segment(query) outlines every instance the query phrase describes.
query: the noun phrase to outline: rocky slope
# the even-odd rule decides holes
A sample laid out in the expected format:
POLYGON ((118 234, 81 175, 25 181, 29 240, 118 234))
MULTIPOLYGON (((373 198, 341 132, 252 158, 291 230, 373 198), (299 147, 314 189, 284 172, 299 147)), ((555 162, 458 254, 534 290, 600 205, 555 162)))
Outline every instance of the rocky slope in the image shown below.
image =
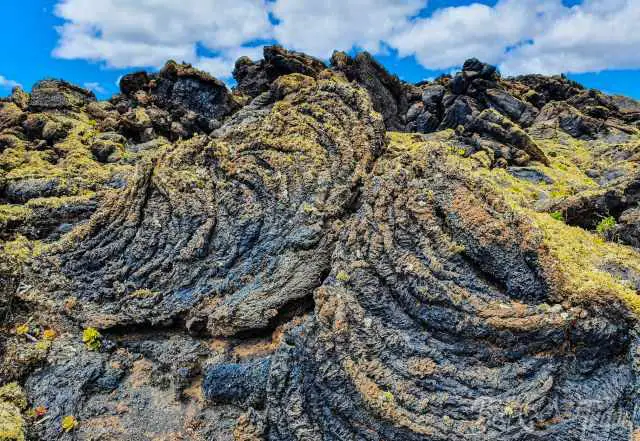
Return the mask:
POLYGON ((238 59, 233 73, 238 85, 230 92, 222 82, 187 65, 168 62, 159 73, 134 73, 121 79, 121 94, 101 103, 89 92, 59 80, 43 80, 29 94, 17 89, 0 107, 0 440, 87 440, 619 440, 640 439, 640 341, 637 316, 640 312, 640 104, 627 98, 607 96, 561 77, 502 78, 494 67, 469 59, 459 74, 411 86, 389 73, 368 54, 334 53, 330 66, 303 54, 266 46, 263 60, 238 59))

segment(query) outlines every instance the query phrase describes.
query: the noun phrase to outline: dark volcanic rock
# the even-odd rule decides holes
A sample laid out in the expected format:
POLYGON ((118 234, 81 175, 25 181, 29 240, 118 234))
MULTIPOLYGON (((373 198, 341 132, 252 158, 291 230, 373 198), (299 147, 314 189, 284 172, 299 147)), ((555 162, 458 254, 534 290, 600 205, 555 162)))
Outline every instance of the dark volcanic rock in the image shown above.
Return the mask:
POLYGON ((85 105, 96 100, 95 95, 89 91, 61 80, 42 80, 34 85, 29 100, 29 109, 34 110, 66 109, 85 105))
POLYGON ((326 81, 319 82, 298 74, 280 78, 290 91, 278 108, 249 110, 221 128, 216 139, 200 137, 175 145, 155 160, 139 164, 137 177, 125 192, 90 223, 87 239, 62 257, 65 272, 75 285, 72 291, 84 301, 78 312, 86 320, 105 326, 166 322, 178 317, 204 310, 209 316, 208 330, 214 335, 231 335, 238 332, 268 327, 286 305, 308 296, 327 271, 332 244, 324 232, 323 220, 338 216, 348 210, 357 194, 357 181, 383 147, 383 123, 373 115, 366 93, 349 85, 326 81), (132 293, 140 289, 149 289, 162 294, 152 306, 141 308, 132 293), (308 114, 306 106, 313 103, 317 109, 308 114), (305 143, 299 144, 299 133, 305 133, 305 143), (285 178, 289 183, 286 192, 281 186, 285 178), (348 159, 353 165, 337 167, 348 159), (288 203, 277 201, 286 196, 288 203))
POLYGON ((210 119, 220 119, 237 109, 237 105, 232 99, 224 83, 187 65, 181 65, 168 62, 160 72, 151 93, 160 108, 184 108, 210 119))
POLYGON ((459 74, 409 86, 388 72, 369 55, 334 54, 331 69, 315 58, 272 45, 257 63, 242 57, 235 65, 236 90, 191 66, 170 62, 158 73, 134 73, 121 79, 121 94, 101 103, 67 82, 40 82, 31 96, 19 90, 0 104, 0 384, 18 383, 0 391, 0 414, 10 408, 17 439, 98 440, 342 441, 347 440, 627 441, 638 436, 640 273, 640 140, 635 104, 580 87, 562 77, 502 78, 494 67, 471 58, 459 74), (7 390, 20 394, 23 386, 28 402, 18 408, 7 390), (67 432, 60 426, 67 415, 79 423, 67 432))
POLYGON ((547 136, 553 136, 555 130, 562 130, 576 138, 594 138, 599 132, 605 128, 604 122, 586 115, 567 103, 563 102, 552 102, 544 106, 535 121, 532 130, 542 137, 547 136))
MULTIPOLYGON (((549 165, 549 161, 544 152, 538 146, 532 138, 517 125, 494 110, 489 109, 484 111, 467 124, 466 129, 472 133, 476 133, 496 140, 501 143, 523 151, 533 159, 541 162, 546 165, 549 165)), ((516 152, 513 152, 514 157, 516 152)))
POLYGON ((148 141, 158 135, 166 136, 174 139, 191 137, 195 133, 208 133, 220 125, 220 121, 232 114, 240 107, 223 82, 187 64, 178 64, 170 60, 157 74, 148 74, 144 72, 129 74, 121 79, 120 88, 126 100, 116 98, 116 103, 123 117, 120 123, 124 130, 141 142, 148 141), (131 100, 139 106, 132 109, 131 100))
POLYGON ((402 83, 396 75, 392 75, 367 52, 358 53, 355 59, 343 52, 334 52, 331 59, 331 64, 334 69, 345 74, 349 81, 354 81, 365 88, 369 93, 375 110, 382 114, 388 130, 400 130, 404 128, 405 122, 402 116, 406 114, 409 107, 406 92, 406 85, 402 83))
POLYGON ((526 86, 536 94, 529 95, 536 98, 532 102, 536 107, 541 108, 546 104, 553 101, 565 101, 584 90, 584 87, 574 81, 570 80, 563 76, 556 76, 550 77, 539 75, 527 75, 514 78, 515 81, 526 86))
POLYGON ((126 95, 132 95, 139 91, 149 90, 148 89, 150 79, 148 74, 143 71, 125 75, 120 79, 119 86, 122 93, 126 95))
POLYGON ((262 407, 265 401, 267 384, 269 376, 270 359, 264 359, 245 364, 227 364, 217 365, 210 368, 205 372, 203 387, 204 392, 207 399, 222 403, 230 403, 241 404, 247 406, 262 407))
POLYGON ((618 317, 603 315, 575 320, 575 312, 551 307, 545 320, 535 319, 542 310, 535 306, 549 294, 536 267, 542 260, 524 246, 533 230, 491 213, 499 207, 483 205, 482 197, 462 174, 455 178, 441 166, 445 162, 436 154, 420 161, 424 169, 403 155, 383 157, 378 164, 379 177, 363 190, 363 205, 347 224, 342 241, 334 253, 333 273, 315 293, 316 313, 314 321, 292 334, 272 361, 267 411, 271 440, 332 439, 327 433, 340 433, 341 439, 358 439, 372 432, 385 439, 421 440, 426 439, 494 439, 623 440, 628 433, 624 422, 598 423, 600 414, 615 416, 625 408, 626 387, 632 383, 632 369, 618 358, 628 350, 627 327, 618 317), (422 238, 438 236, 438 230, 465 247, 464 256, 449 257, 446 242, 422 254, 422 238), (524 299, 520 312, 508 306, 507 297, 524 299), (564 353, 565 340, 582 348, 576 353, 564 353), (498 279, 478 279, 480 271, 498 279), (368 229, 373 221, 379 228, 377 235, 368 229), (552 418, 558 411, 565 415, 560 422, 552 418), (430 189, 435 196, 431 201, 423 197, 430 189), (399 223, 397 219, 418 219, 423 221, 399 223), (484 221, 501 223, 485 227, 484 221), (597 396, 597 407, 588 401, 597 396), (435 215, 421 216, 425 209, 435 215), (452 297, 452 284, 459 288, 452 297), (336 276, 340 270, 350 277, 336 276))
POLYGON ((269 90, 271 83, 281 76, 296 73, 316 78, 321 71, 327 68, 320 60, 299 52, 286 50, 280 46, 265 46, 262 60, 254 62, 247 57, 238 58, 232 75, 237 82, 235 91, 253 98, 269 90))

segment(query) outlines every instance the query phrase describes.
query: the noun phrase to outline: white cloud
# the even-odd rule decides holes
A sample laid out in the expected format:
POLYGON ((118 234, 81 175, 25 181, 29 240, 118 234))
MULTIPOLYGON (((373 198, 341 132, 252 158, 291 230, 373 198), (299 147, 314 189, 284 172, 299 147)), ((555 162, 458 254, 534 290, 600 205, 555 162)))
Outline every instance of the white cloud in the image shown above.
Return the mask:
POLYGON ((444 69, 461 64, 467 58, 476 57, 490 63, 499 63, 503 59, 506 48, 532 38, 538 29, 543 27, 547 20, 542 13, 552 8, 558 1, 536 0, 501 0, 494 8, 481 4, 474 4, 467 6, 446 8, 437 11, 429 18, 415 20, 410 26, 390 39, 391 46, 397 48, 401 55, 415 55, 420 63, 431 68, 444 69))
POLYGON ((271 30, 266 3, 262 0, 137 0, 133 2, 126 0, 62 0, 55 6, 55 14, 64 19, 65 23, 57 29, 60 37, 53 55, 67 59, 85 59, 93 61, 105 62, 109 68, 160 66, 169 58, 196 64, 228 63, 229 54, 241 53, 243 45, 255 39, 269 38, 271 30), (206 59, 198 56, 197 51, 198 44, 217 55, 206 59))
POLYGON ((247 56, 253 60, 257 60, 262 58, 263 48, 261 47, 246 48, 246 47, 231 49, 223 52, 220 56, 214 57, 200 57, 195 64, 196 67, 209 73, 216 77, 222 78, 229 77, 234 67, 236 60, 241 56, 247 56))
POLYGON ((391 38, 390 45, 398 49, 401 55, 414 55, 422 65, 432 68, 445 69, 453 65, 460 65, 465 58, 474 57, 498 65, 504 73, 513 74, 534 72, 549 73, 598 71, 615 68, 640 68, 640 34, 636 30, 640 17, 640 3, 636 0, 585 0, 582 4, 570 8, 563 6, 561 0, 499 0, 494 7, 478 4, 461 7, 446 8, 438 11, 431 17, 413 21, 411 25, 391 38))
POLYGON ((564 6, 561 0, 499 0, 493 7, 477 3, 465 6, 438 9, 431 17, 415 17, 428 0, 138 0, 59 0, 54 12, 66 22, 58 29, 60 37, 54 55, 62 58, 91 60, 113 67, 138 67, 161 66, 168 58, 189 62, 221 78, 228 78, 237 57, 247 55, 254 59, 261 58, 261 48, 252 47, 256 40, 275 40, 287 47, 326 59, 334 49, 348 50, 355 46, 380 54, 388 48, 397 49, 401 56, 413 55, 424 67, 445 70, 461 65, 466 58, 473 57, 498 65, 507 74, 534 72, 548 73, 596 71, 611 68, 640 68, 640 32, 635 31, 640 18, 640 0, 584 0, 583 4, 569 8, 564 6), (200 54, 199 45, 212 53, 206 56, 200 54), (278 21, 274 24, 269 19, 269 13, 278 21))
POLYGON ((108 92, 106 90, 100 83, 96 82, 85 82, 83 85, 85 89, 92 91, 99 94, 104 94, 108 92))
POLYGON ((13 80, 8 79, 1 75, 0 76, 0 89, 4 88, 7 89, 13 89, 14 87, 21 86, 21 84, 13 80))
POLYGON ((410 17, 418 13, 426 4, 426 0, 326 0, 322 1, 312 0, 278 0, 271 5, 272 14, 281 22, 274 28, 274 35, 279 42, 287 47, 304 51, 319 57, 328 58, 334 50, 348 50, 355 46, 361 47, 373 52, 380 52, 381 42, 388 39, 402 28, 406 26, 410 17))
POLYGON ((555 73, 560 72, 584 72, 614 69, 640 68, 640 33, 636 30, 640 19, 640 3, 636 0, 586 0, 581 6, 563 10, 555 16, 553 22, 545 29, 537 34, 533 45, 520 48, 503 61, 503 71, 514 73, 525 72, 555 73))

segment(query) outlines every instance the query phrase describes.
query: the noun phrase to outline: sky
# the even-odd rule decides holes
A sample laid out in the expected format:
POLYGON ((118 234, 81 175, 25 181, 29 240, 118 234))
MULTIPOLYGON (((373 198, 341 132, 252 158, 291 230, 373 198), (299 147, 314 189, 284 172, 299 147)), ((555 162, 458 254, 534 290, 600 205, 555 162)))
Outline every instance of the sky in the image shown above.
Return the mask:
POLYGON ((16 84, 28 89, 41 78, 62 78, 92 90, 102 99, 118 92, 118 80, 124 74, 138 70, 157 70, 168 59, 188 62, 233 85, 232 72, 235 59, 244 54, 256 60, 261 58, 262 45, 275 43, 327 60, 335 49, 352 53, 368 50, 391 71, 407 82, 417 82, 457 70, 467 58, 474 57, 495 65, 507 76, 530 73, 556 74, 563 73, 583 84, 613 94, 623 94, 640 99, 640 5, 640 0, 21 0, 0 0, 3 21, 0 30, 0 95, 8 95, 16 84))

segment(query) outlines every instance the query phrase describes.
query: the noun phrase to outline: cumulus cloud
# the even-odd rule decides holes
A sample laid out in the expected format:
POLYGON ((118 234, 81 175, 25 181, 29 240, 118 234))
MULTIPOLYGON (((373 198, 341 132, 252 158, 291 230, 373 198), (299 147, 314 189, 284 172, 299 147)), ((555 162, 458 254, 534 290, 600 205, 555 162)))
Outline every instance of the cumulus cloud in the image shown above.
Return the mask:
POLYGON ((0 76, 0 89, 4 88, 7 89, 12 89, 15 87, 20 86, 22 85, 13 80, 8 79, 1 75, 0 76))
POLYGON ((66 21, 58 30, 60 38, 53 55, 67 59, 82 59, 105 62, 108 67, 159 66, 169 58, 194 63, 211 63, 227 61, 229 53, 242 53, 242 46, 256 39, 270 38, 271 29, 266 4, 261 0, 137 0, 133 2, 126 0, 62 0, 55 6, 55 14, 66 21), (198 55, 198 44, 216 55, 205 58, 198 55))
POLYGON ((317 56, 328 58, 334 50, 348 50, 355 46, 374 52, 381 51, 381 42, 387 40, 408 24, 410 17, 418 13, 427 3, 423 0, 398 0, 394 1, 382 0, 326 0, 322 1, 278 0, 272 4, 271 11, 279 22, 274 29, 274 37, 285 46, 311 53, 317 56))
POLYGON ((583 4, 570 9, 565 8, 556 15, 548 27, 537 33, 533 44, 519 48, 503 60, 502 67, 505 72, 517 73, 522 72, 539 72, 544 73, 601 71, 607 69, 640 68, 640 34, 637 30, 637 25, 640 21, 640 3, 636 0, 586 0, 583 4))
POLYGON ((65 21, 58 29, 59 39, 54 55, 62 58, 91 60, 113 67, 138 67, 159 66, 168 58, 189 62, 222 78, 229 77, 235 60, 243 54, 255 59, 262 57, 257 42, 274 40, 289 48, 300 50, 321 58, 328 58, 334 49, 347 50, 357 46, 378 55, 388 48, 396 49, 400 56, 413 56, 426 68, 447 70, 462 63, 466 58, 475 57, 497 65, 507 74, 531 72, 550 73, 596 71, 612 68, 640 68, 640 35, 635 28, 640 19, 640 2, 636 0, 584 0, 579 6, 565 7, 560 0, 500 0, 493 6, 476 3, 465 6, 441 8, 428 17, 420 17, 419 13, 427 4, 427 0, 140 0, 133 2, 126 0, 59 0, 54 12, 65 21))
POLYGON ((560 0, 499 0, 494 7, 478 4, 461 7, 446 8, 435 12, 431 17, 414 20, 411 25, 391 38, 389 44, 397 49, 401 55, 415 55, 420 64, 432 68, 445 69, 453 65, 459 65, 465 58, 476 57, 500 66, 502 71, 508 74, 535 72, 544 73, 577 72, 597 71, 615 68, 640 68, 640 33, 634 31, 640 18, 640 3, 636 0, 585 0, 582 4, 566 8, 560 0))
POLYGON ((493 7, 478 3, 467 6, 446 8, 436 11, 431 17, 414 20, 410 26, 390 39, 390 45, 398 49, 400 55, 414 55, 421 64, 436 69, 445 69, 462 63, 466 58, 477 57, 487 62, 497 64, 504 60, 508 49, 524 44, 534 38, 537 32, 541 32, 549 20, 549 15, 555 12, 560 1, 534 0, 501 0, 493 7))

